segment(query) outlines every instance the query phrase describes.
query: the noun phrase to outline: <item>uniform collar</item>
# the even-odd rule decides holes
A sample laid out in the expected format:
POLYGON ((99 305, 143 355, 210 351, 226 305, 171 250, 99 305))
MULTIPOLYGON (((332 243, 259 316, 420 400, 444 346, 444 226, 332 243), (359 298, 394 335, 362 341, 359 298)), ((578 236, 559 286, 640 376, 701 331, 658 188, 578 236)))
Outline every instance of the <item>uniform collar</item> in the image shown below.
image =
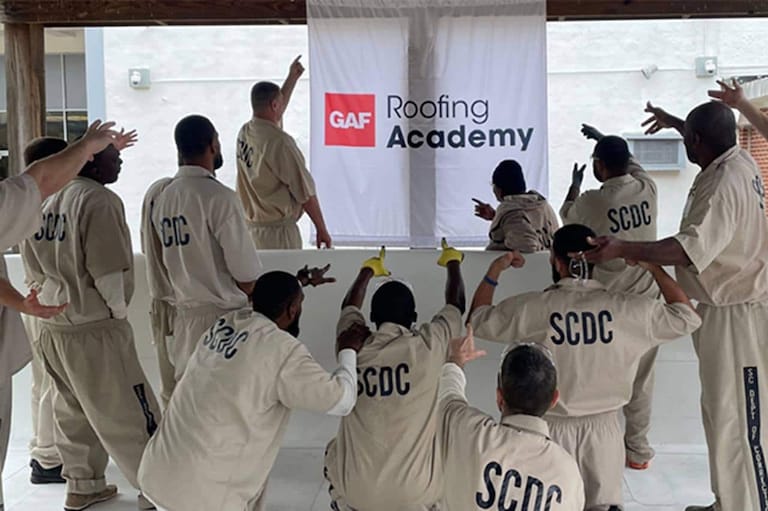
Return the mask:
POLYGON ((213 174, 206 169, 202 167, 193 165, 187 165, 185 166, 180 166, 175 176, 176 178, 187 177, 205 177, 216 178, 213 174))
POLYGON ((551 287, 555 288, 568 288, 572 289, 576 288, 591 289, 605 289, 604 285, 598 281, 593 279, 588 279, 584 280, 571 278, 562 278, 558 283, 551 287))
POLYGON ((704 172, 718 168, 722 163, 734 157, 741 151, 741 147, 737 144, 732 147, 710 163, 703 171, 704 172))
POLYGON ((635 181, 635 178, 630 174, 625 174, 623 175, 607 179, 603 184, 601 188, 605 188, 606 186, 613 185, 622 185, 631 183, 635 181))
POLYGON ((251 122, 255 125, 265 127, 272 127, 270 128, 283 132, 282 128, 278 125, 270 121, 256 117, 252 117, 251 122))
POLYGON ((550 437, 549 427, 545 420, 539 417, 521 414, 507 416, 502 419, 501 423, 506 426, 532 433, 540 435, 549 439, 550 437))
POLYGON ((390 322, 384 322, 377 330, 374 335, 375 338, 387 341, 406 335, 412 335, 413 331, 398 324, 390 322))

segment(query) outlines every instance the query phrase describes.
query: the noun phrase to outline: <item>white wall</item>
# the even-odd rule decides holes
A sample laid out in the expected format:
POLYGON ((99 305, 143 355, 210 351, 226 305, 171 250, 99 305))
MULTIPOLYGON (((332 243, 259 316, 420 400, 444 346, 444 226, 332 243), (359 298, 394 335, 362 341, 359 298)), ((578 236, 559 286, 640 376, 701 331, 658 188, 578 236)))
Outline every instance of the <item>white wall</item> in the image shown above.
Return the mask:
MULTIPOLYGON (((331 262, 333 276, 338 277, 338 283, 307 290, 303 310, 300 338, 320 362, 330 370, 335 364, 333 351, 336 323, 344 294, 356 275, 361 261, 370 256, 370 252, 346 250, 329 252, 266 252, 262 258, 265 268, 295 270, 306 264, 319 266, 331 262)), ((656 445, 703 444, 704 440, 698 403, 698 367, 689 338, 683 338, 663 347, 658 362, 651 441, 656 445)), ((445 271, 435 264, 438 255, 436 251, 415 251, 393 250, 388 253, 387 265, 396 277, 406 280, 413 284, 420 321, 425 321, 442 307, 445 271)), ((147 295, 143 256, 136 257, 136 291, 129 313, 141 361, 157 390, 157 369, 148 322, 149 300, 147 295)), ((503 346, 479 340, 480 346, 488 351, 489 356, 467 366, 469 402, 495 415, 495 382, 503 346)), ((291 420, 289 430, 283 445, 294 447, 323 447, 336 432, 337 422, 332 418, 306 413, 295 413, 291 420)), ((551 284, 547 254, 530 255, 525 269, 506 272, 497 291, 497 299, 528 291, 542 289, 551 284)), ((462 267, 469 300, 495 254, 482 252, 468 253, 462 267)), ((15 380, 15 417, 21 421, 29 405, 28 374, 22 374, 15 380)), ((10 276, 15 286, 24 286, 20 258, 12 255, 7 258, 10 276)), ((20 428, 15 428, 16 434, 29 434, 20 428)))
MULTIPOLYGON (((582 122, 592 123, 608 133, 639 132, 645 103, 649 99, 682 116, 692 107, 706 100, 706 90, 713 87, 714 79, 695 78, 694 60, 697 56, 718 55, 721 76, 768 74, 768 20, 753 20, 672 21, 558 22, 548 24, 551 201, 558 207, 569 186, 573 161, 587 162, 593 146, 581 137, 578 130, 582 122), (639 70, 653 63, 660 70, 647 81, 639 70)), ((234 141, 240 125, 250 117, 248 93, 253 82, 266 79, 281 83, 291 60, 298 54, 308 55, 306 26, 267 26, 259 27, 192 27, 104 28, 105 81, 107 116, 140 131, 140 145, 124 153, 124 171, 115 189, 124 198, 135 244, 138 248, 139 208, 144 191, 155 178, 174 173, 176 161, 172 135, 174 124, 185 114, 196 112, 209 116, 219 128, 225 152, 225 166, 219 174, 223 182, 234 186, 234 141), (145 66, 151 69, 153 85, 148 91, 133 90, 128 85, 128 68, 145 66)), ((654 173, 660 188, 659 235, 671 234, 676 230, 689 186, 698 170, 691 165, 683 172, 654 173)), ((314 63, 307 63, 308 72, 299 84, 285 120, 285 128, 296 137, 302 150, 309 156, 309 74, 314 63)), ((589 175, 584 186, 597 187, 596 181, 589 175)), ((320 197, 325 203, 343 198, 320 197)))

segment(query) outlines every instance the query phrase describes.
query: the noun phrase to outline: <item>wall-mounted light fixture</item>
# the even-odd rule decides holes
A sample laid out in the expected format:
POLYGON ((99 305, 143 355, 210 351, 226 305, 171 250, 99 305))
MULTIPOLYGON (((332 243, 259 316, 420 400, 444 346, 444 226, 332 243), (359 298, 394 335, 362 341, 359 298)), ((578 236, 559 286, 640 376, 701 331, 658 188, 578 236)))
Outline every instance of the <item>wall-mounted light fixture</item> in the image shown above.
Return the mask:
POLYGON ((656 64, 652 64, 641 69, 641 72, 646 79, 650 79, 654 73, 655 74, 658 70, 659 69, 656 64))

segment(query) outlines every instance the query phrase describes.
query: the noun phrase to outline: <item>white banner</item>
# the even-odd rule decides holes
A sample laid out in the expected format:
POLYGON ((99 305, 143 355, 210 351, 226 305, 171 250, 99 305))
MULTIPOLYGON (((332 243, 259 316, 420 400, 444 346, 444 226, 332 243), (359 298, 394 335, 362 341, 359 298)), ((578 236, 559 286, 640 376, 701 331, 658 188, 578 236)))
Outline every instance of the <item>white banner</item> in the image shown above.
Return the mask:
POLYGON ((522 164, 529 188, 548 194, 547 147, 546 0, 308 0, 311 78, 311 162, 328 227, 337 245, 397 245, 432 248, 442 235, 457 244, 486 244, 488 223, 473 216, 472 196, 495 204, 490 184, 492 171, 502 159, 515 159, 522 164))

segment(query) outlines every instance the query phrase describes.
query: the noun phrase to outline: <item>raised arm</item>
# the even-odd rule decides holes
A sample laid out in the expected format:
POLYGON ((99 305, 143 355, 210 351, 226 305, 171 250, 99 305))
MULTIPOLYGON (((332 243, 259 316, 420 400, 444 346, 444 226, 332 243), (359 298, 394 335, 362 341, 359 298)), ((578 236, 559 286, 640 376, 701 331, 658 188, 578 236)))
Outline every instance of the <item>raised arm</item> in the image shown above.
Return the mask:
POLYGON ((374 277, 385 276, 391 275, 384 265, 384 261, 386 253, 385 247, 381 247, 380 251, 378 256, 370 258, 364 262, 360 270, 356 279, 348 291, 342 303, 342 309, 351 306, 358 308, 362 307, 370 280, 374 277))
POLYGON ((464 258, 464 254, 449 245, 444 237, 441 242, 442 248, 442 252, 438 262, 439 265, 445 267, 447 271, 447 277, 445 291, 445 300, 446 304, 455 306, 463 314, 466 309, 466 300, 464 283, 461 272, 461 263, 464 258))
POLYGON ((471 318, 474 312, 480 307, 492 305, 496 287, 499 279, 502 272, 512 267, 519 268, 524 266, 525 260, 523 256, 517 251, 512 251, 504 254, 493 261, 485 275, 475 291, 469 313, 467 318, 471 318))
POLYGON ((654 106, 649 102, 648 102, 644 111, 653 115, 641 124, 643 127, 650 125, 646 130, 645 134, 654 134, 666 128, 672 128, 678 131, 682 137, 684 134, 684 121, 668 113, 662 109, 654 106))
POLYGON ((709 96, 719 100, 742 113, 761 134, 764 138, 768 139, 768 114, 762 111, 753 103, 747 98, 741 86, 735 80, 730 87, 725 81, 717 81, 722 90, 715 90, 709 91, 709 96))
POLYGON ((575 163, 572 171, 572 181, 565 199, 563 206, 564 209, 567 203, 575 201, 579 197, 584 177, 584 173, 586 168, 586 164, 579 167, 578 163, 575 163))
POLYGON ((300 55, 290 64, 288 75, 281 89, 281 92, 283 96, 284 112, 289 103, 296 85, 298 81, 303 74, 305 69, 300 61, 302 55, 300 55))
POLYGON ((596 248, 583 254, 589 263, 599 263, 614 259, 621 258, 631 261, 645 262, 662 266, 687 266, 691 264, 690 259, 679 242, 674 238, 667 238, 654 242, 632 242, 620 240, 614 237, 606 236, 589 240, 596 248))

